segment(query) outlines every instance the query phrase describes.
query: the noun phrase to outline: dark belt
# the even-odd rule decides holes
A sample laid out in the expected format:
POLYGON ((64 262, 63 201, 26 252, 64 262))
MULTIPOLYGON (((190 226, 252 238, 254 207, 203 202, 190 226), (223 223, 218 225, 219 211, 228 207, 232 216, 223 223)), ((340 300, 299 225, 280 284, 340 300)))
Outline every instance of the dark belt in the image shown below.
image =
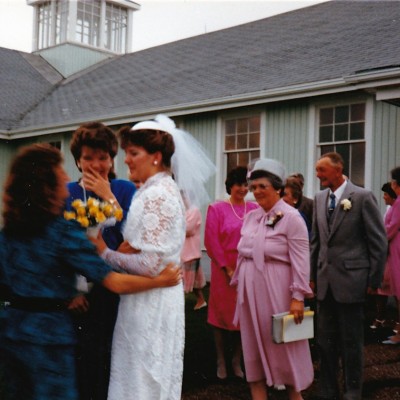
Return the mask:
POLYGON ((61 299, 48 298, 30 297, 12 296, 11 298, 7 299, 0 300, 0 303, 4 303, 3 304, 4 309, 9 307, 25 311, 34 312, 46 312, 63 311, 67 310, 68 306, 68 301, 61 299))

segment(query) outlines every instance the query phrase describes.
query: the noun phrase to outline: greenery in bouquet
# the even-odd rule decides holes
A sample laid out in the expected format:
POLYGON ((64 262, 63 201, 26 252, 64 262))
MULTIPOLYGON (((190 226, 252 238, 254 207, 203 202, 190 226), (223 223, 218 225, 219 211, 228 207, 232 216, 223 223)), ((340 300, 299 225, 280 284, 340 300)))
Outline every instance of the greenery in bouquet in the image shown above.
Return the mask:
POLYGON ((123 217, 123 210, 107 202, 100 201, 97 199, 89 197, 86 203, 79 199, 73 201, 71 204, 73 211, 64 211, 64 218, 68 220, 76 220, 82 227, 86 228, 96 226, 104 223, 112 218, 113 218, 117 221, 121 221, 123 217))

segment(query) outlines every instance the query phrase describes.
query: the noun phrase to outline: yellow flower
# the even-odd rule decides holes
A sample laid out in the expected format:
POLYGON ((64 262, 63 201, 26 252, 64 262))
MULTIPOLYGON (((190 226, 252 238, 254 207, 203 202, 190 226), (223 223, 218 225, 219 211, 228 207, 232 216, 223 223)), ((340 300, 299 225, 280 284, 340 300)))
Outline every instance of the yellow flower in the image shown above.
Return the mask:
POLYGON ((78 207, 76 210, 77 214, 79 217, 83 217, 86 216, 86 210, 85 206, 80 206, 82 207, 78 207))
POLYGON ((93 205, 89 205, 89 202, 88 204, 88 208, 89 206, 88 212, 90 216, 95 217, 98 212, 99 212, 99 208, 97 206, 93 205))
POLYGON ((101 223, 105 221, 107 219, 105 215, 102 211, 98 211, 95 216, 95 217, 97 223, 101 223))
POLYGON ((123 217, 123 210, 120 208, 119 208, 115 210, 114 215, 117 221, 121 221, 123 217))
POLYGON ((78 199, 74 200, 71 204, 71 205, 74 209, 78 209, 79 208, 84 207, 84 204, 82 200, 78 199))
POLYGON ((99 200, 95 199, 96 198, 89 197, 87 203, 87 204, 89 208, 94 207, 98 208, 100 204, 99 200))
POLYGON ((105 203, 102 209, 103 213, 107 216, 105 217, 111 217, 113 214, 114 208, 111 204, 105 203))
POLYGON ((76 215, 75 212, 71 211, 64 211, 64 218, 67 220, 72 220, 76 219, 76 215))
POLYGON ((77 221, 82 227, 87 228, 89 225, 89 219, 85 216, 78 216, 76 220, 77 220, 77 221))
POLYGON ((76 211, 64 211, 64 218, 68 220, 75 219, 81 226, 85 228, 95 226, 98 224, 104 223, 108 218, 114 217, 117 221, 121 221, 123 217, 123 209, 114 207, 111 203, 105 202, 101 202, 95 198, 89 197, 86 204, 81 199, 74 200, 71 205, 76 211))

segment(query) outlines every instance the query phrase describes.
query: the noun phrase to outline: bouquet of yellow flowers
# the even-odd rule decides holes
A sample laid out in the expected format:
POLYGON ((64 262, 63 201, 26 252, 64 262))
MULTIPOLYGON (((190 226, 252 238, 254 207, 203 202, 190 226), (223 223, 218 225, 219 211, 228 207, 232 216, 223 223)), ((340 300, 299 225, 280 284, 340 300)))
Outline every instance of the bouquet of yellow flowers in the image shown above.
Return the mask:
POLYGON ((71 204, 73 211, 64 211, 64 218, 68 220, 76 220, 82 227, 86 228, 93 227, 98 225, 109 226, 115 225, 116 221, 121 221, 123 217, 123 210, 107 202, 103 202, 91 197, 89 197, 86 203, 79 199, 73 201, 71 204))

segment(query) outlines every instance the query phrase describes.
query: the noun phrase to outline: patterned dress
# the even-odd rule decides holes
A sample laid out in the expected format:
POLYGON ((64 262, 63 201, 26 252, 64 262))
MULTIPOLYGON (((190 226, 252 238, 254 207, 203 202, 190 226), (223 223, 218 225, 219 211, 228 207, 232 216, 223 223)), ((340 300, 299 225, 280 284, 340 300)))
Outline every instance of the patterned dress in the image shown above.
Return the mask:
MULTIPOLYGON (((155 289, 140 293, 120 296, 118 315, 113 338, 111 369, 108 400, 179 400, 181 396, 183 365, 184 335, 184 299, 183 286, 180 284, 173 287, 155 289)), ((167 173, 158 173, 147 180, 134 197, 132 202, 123 233, 125 238, 133 248, 141 251, 135 254, 124 254, 108 250, 103 253, 105 260, 115 268, 129 273, 147 276, 156 276, 169 262, 180 263, 180 255, 185 236, 185 215, 184 206, 177 185, 167 173)))
MULTIPOLYGON (((6 372, 10 374, 7 384, 12 396, 26 400, 76 400, 78 396, 76 387, 75 360, 75 350, 76 336, 70 312, 66 310, 42 312, 30 311, 8 307, 0 308, 0 357, 7 367, 6 372)), ((111 270, 98 256, 93 246, 88 240, 85 233, 76 222, 66 221, 62 218, 58 218, 49 224, 43 233, 32 238, 20 240, 7 237, 0 232, 0 284, 10 287, 15 295, 30 298, 45 298, 65 300, 66 304, 76 293, 76 273, 82 274, 94 282, 101 282, 111 270)))
POLYGON ((237 254, 237 247, 240 237, 240 232, 243 222, 243 218, 246 213, 258 207, 258 205, 252 202, 246 202, 246 205, 232 206, 228 201, 218 201, 208 207, 205 230, 205 245, 208 255, 211 259, 211 274, 210 291, 208 307, 208 323, 216 327, 228 330, 239 330, 239 327, 234 325, 233 322, 236 300, 236 289, 232 287, 222 267, 226 266, 232 269, 236 269, 237 254), (234 207, 234 213, 232 207, 234 207))
POLYGON ((289 311, 291 299, 304 300, 304 296, 313 295, 309 285, 310 268, 308 235, 306 226, 298 211, 287 204, 281 198, 267 214, 261 207, 246 217, 242 230, 242 234, 238 247, 238 266, 231 284, 238 284, 238 297, 235 320, 240 322, 243 351, 247 381, 252 382, 265 380, 268 386, 279 385, 289 385, 300 391, 310 386, 313 380, 313 369, 308 340, 303 340, 289 343, 275 344, 272 338, 272 314, 289 311), (266 223, 279 212, 284 215, 272 228, 266 223))

